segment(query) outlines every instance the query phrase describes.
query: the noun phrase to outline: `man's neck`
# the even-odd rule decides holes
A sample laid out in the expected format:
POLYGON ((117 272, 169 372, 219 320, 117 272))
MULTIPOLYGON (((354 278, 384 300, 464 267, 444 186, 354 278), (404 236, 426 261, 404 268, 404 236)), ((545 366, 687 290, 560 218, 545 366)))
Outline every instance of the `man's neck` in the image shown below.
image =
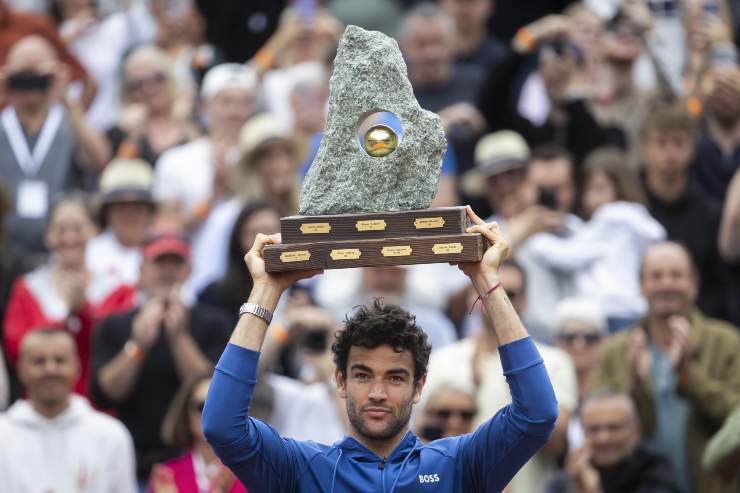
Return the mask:
POLYGON ((408 426, 405 426, 395 437, 388 439, 372 439, 361 435, 352 427, 350 427, 349 435, 355 439, 367 448, 383 459, 387 459, 403 439, 408 430, 408 426))
POLYGON ((32 400, 34 399, 28 399, 34 411, 48 419, 54 419, 68 409, 70 402, 69 395, 64 400, 57 402, 47 404, 32 400))
POLYGON ((645 176, 647 189, 650 193, 661 201, 670 204, 676 202, 684 193, 688 184, 688 179, 686 175, 681 175, 670 181, 662 180, 656 173, 652 173, 648 170, 645 176))
POLYGON ((735 150, 740 144, 740 119, 731 124, 723 124, 714 117, 710 116, 707 127, 709 133, 712 139, 718 146, 724 155, 728 156, 733 154, 735 150))
POLYGON ((20 124, 27 135, 34 135, 39 132, 47 116, 49 107, 46 103, 36 108, 22 107, 14 107, 20 124))
POLYGON ((469 55, 478 48, 485 38, 485 31, 478 29, 472 29, 463 31, 463 30, 458 31, 456 39, 456 51, 458 55, 466 56, 469 55))

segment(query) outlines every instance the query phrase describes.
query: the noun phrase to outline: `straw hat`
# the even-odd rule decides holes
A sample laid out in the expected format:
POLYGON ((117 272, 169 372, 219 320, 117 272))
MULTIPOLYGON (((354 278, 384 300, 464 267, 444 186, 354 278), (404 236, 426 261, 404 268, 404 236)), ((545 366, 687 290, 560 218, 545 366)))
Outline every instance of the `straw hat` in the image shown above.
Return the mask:
POLYGON ((99 187, 101 207, 112 203, 131 202, 143 202, 149 204, 155 204, 151 191, 153 180, 152 167, 146 162, 139 159, 127 159, 117 158, 110 162, 102 174, 99 187))
POLYGON ((485 190, 485 179, 510 170, 526 167, 531 152, 526 142, 517 132, 506 130, 497 132, 488 134, 481 138, 475 148, 475 167, 465 172, 462 177, 462 189, 468 196, 482 196, 485 190))

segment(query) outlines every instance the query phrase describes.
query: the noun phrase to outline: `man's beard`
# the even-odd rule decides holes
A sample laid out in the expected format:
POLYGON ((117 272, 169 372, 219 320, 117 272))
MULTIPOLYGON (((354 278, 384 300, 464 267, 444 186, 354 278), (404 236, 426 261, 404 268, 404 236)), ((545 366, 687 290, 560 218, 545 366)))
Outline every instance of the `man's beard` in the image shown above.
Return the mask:
POLYGON ((349 395, 347 395, 346 402, 346 407, 349 421, 354 429, 362 436, 369 439, 380 440, 393 438, 398 435, 400 431, 406 427, 409 421, 413 404, 413 396, 401 404, 396 414, 391 408, 391 419, 388 423, 385 429, 376 432, 369 430, 361 416, 361 413, 349 395))

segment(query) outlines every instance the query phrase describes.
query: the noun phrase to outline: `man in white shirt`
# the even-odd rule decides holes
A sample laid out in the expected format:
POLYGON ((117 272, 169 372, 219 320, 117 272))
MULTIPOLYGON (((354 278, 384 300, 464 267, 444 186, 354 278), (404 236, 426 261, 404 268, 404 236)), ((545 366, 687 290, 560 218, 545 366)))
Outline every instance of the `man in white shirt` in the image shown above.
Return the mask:
MULTIPOLYGON (((257 87, 256 74, 242 64, 228 63, 211 68, 205 76, 201 88, 201 97, 204 108, 204 116, 208 123, 207 136, 165 151, 156 163, 153 192, 157 201, 161 203, 160 213, 171 216, 180 226, 192 232, 193 260, 192 280, 198 280, 201 261, 211 262, 212 251, 203 251, 201 234, 203 226, 215 208, 223 204, 230 194, 227 185, 229 166, 235 165, 239 155, 237 147, 240 130, 253 111, 254 93, 257 87)), ((195 286, 190 283, 183 287, 187 296, 194 296, 202 286, 195 286)))
POLYGON ((136 489, 133 443, 127 429, 114 418, 94 410, 83 397, 71 393, 80 369, 75 342, 67 331, 55 329, 43 329, 30 332, 22 341, 18 370, 28 398, 17 402, 0 419, 0 474, 3 490, 20 493, 44 491, 65 492, 134 493, 136 489))

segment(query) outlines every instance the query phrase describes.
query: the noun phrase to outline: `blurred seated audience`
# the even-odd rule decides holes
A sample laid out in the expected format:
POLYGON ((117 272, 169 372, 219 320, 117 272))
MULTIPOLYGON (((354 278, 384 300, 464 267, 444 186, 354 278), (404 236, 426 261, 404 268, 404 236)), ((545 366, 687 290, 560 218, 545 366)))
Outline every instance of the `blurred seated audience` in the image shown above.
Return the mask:
POLYGON ((161 439, 161 424, 170 402, 182 382, 197 374, 210 371, 226 344, 233 328, 228 317, 212 307, 197 304, 189 307, 183 299, 180 288, 187 277, 190 269, 190 245, 180 232, 169 230, 154 231, 143 245, 138 304, 133 310, 106 318, 96 329, 93 354, 92 395, 96 405, 113 410, 133 435, 137 459, 137 474, 140 482, 147 481, 153 464, 175 457, 177 450, 166 446, 161 439))
POLYGON ((174 77, 172 63, 163 51, 153 46, 142 46, 134 50, 127 56, 123 65, 123 76, 121 92, 121 110, 116 125, 109 129, 106 134, 114 154, 122 157, 143 159, 153 168, 162 153, 173 147, 182 145, 198 136, 198 132, 187 109, 183 104, 184 94, 179 90, 174 77))
POLYGON ((0 161, 0 181, 9 189, 14 206, 7 225, 13 245, 29 253, 44 253, 43 236, 51 203, 63 193, 76 188, 90 189, 94 185, 88 180, 108 163, 109 149, 104 137, 87 124, 81 105, 68 97, 69 69, 59 59, 54 47, 44 38, 35 35, 20 39, 10 48, 2 71, 5 75, 0 86, 8 101, 0 116, 0 152, 5 158, 0 161))
POLYGON ((0 474, 3 491, 13 492, 34 491, 86 491, 131 493, 136 491, 135 462, 131 435, 119 421, 92 408, 86 399, 71 392, 81 372, 81 365, 74 339, 69 333, 53 329, 42 329, 27 334, 21 344, 18 373, 27 397, 14 403, 0 418, 0 474))
POLYGON ((186 451, 184 455, 153 467, 147 489, 149 493, 193 492, 206 493, 246 493, 246 489, 228 468, 222 464, 203 435, 201 425, 201 416, 211 377, 209 372, 194 377, 183 383, 170 404, 162 425, 162 437, 166 444, 186 451))
POLYGON ((89 269, 117 280, 122 283, 136 285, 138 281, 141 262, 141 246, 145 238, 156 209, 151 193, 152 177, 151 169, 147 163, 141 160, 119 159, 114 160, 107 166, 100 179, 99 202, 99 220, 102 231, 89 241, 86 252, 86 262, 89 269))
POLYGON ((438 3, 442 9, 454 22, 455 26, 455 65, 471 65, 479 69, 483 69, 486 73, 493 69, 506 55, 508 50, 504 43, 490 34, 488 28, 488 22, 494 8, 495 0, 442 0, 438 3))
POLYGON ((735 326, 740 326, 740 305, 736 302, 740 297, 740 169, 735 174, 729 186, 726 200, 722 214, 719 239, 719 251, 724 261, 730 264, 730 279, 727 297, 727 307, 729 311, 729 319, 735 326))
MULTIPOLYGON (((434 349, 430 359, 425 387, 420 407, 424 409, 426 397, 435 394, 437 388, 448 384, 475 389, 475 402, 478 411, 473 421, 474 427, 495 415, 500 409, 509 404, 511 399, 501 367, 498 351, 499 345, 489 319, 483 315, 470 336, 440 349, 434 349)), ((535 342, 551 380, 558 403, 559 414, 555 427, 546 445, 519 471, 510 484, 512 493, 533 493, 544 492, 545 484, 556 474, 558 460, 566 452, 568 423, 572 414, 576 409, 578 399, 576 377, 574 367, 567 353, 555 347, 535 342)), ((524 270, 508 259, 498 271, 501 283, 517 313, 521 315, 526 310, 527 302, 524 287, 526 283, 524 270)))
POLYGON ((583 212, 588 221, 570 237, 566 238, 553 235, 541 235, 531 240, 529 247, 534 257, 554 269, 573 274, 576 296, 588 296, 596 301, 607 316, 610 331, 631 326, 645 313, 645 303, 639 292, 638 272, 642 254, 648 246, 665 238, 665 230, 649 213, 643 204, 645 200, 636 177, 628 166, 625 154, 611 149, 597 150, 588 157, 584 165, 584 183, 582 199, 583 212))
POLYGON ((199 294, 198 299, 199 303, 214 306, 226 312, 232 319, 234 326, 238 320, 238 312, 241 305, 248 297, 252 287, 252 280, 244 260, 246 254, 252 246, 258 233, 267 234, 274 234, 280 231, 279 217, 277 211, 265 203, 253 202, 242 208, 233 225, 228 242, 228 256, 224 270, 223 277, 208 284, 199 294))
POLYGON ((435 389, 434 393, 426 397, 424 407, 418 411, 413 423, 416 435, 425 443, 439 439, 457 436, 475 431, 472 423, 477 413, 474 389, 459 385, 445 384, 435 389))
POLYGON ((634 404, 628 394, 622 392, 604 391, 586 398, 579 413, 585 434, 585 445, 568 453, 564 473, 550 484, 546 493, 681 493, 686 491, 678 486, 670 463, 664 455, 650 447, 641 437, 641 423, 634 404))
POLYGON ((46 234, 46 244, 52 254, 48 263, 19 278, 14 284, 5 314, 4 325, 4 347, 10 364, 16 366, 21 342, 26 334, 40 328, 53 328, 68 332, 74 337, 81 367, 74 391, 88 396, 93 334, 99 322, 108 315, 130 309, 134 304, 135 292, 133 287, 113 278, 88 269, 85 260, 86 245, 96 231, 87 206, 80 197, 68 196, 56 204, 52 210, 46 234))
POLYGON ((740 336, 737 328, 723 321, 706 317, 695 307, 698 285, 697 272, 686 248, 674 242, 661 242, 648 248, 643 256, 640 272, 641 291, 648 304, 647 316, 634 328, 614 334, 604 341, 600 360, 591 385, 592 389, 610 388, 629 393, 636 405, 645 436, 670 459, 676 477, 683 491, 736 491, 737 485, 702 470, 701 457, 709 439, 721 426, 727 416, 740 400, 740 336))
POLYGON ((689 171, 696 139, 696 124, 684 100, 669 101, 655 98, 649 105, 648 113, 642 125, 640 142, 644 169, 642 181, 648 202, 649 213, 666 229, 667 239, 679 242, 687 247, 699 271, 699 295, 697 304, 708 316, 726 318, 728 309, 726 266, 719 255, 717 241, 721 211, 720 205, 706 195, 689 171))

